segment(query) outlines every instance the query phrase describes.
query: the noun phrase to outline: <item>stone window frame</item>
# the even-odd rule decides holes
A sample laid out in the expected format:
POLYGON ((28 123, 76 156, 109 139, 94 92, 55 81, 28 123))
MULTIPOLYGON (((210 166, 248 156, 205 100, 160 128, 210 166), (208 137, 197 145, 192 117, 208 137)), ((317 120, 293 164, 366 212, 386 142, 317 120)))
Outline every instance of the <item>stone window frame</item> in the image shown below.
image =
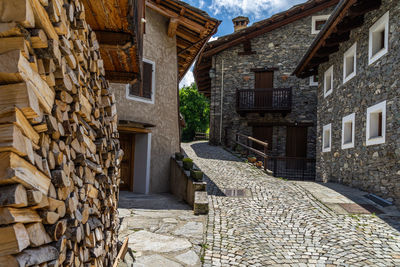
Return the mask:
POLYGON ((355 77, 357 72, 356 68, 357 66, 357 42, 356 42, 344 53, 343 58, 343 84, 355 77), (354 58, 353 65, 353 72, 347 75, 346 76, 348 66, 347 62, 347 58, 350 58, 348 57, 352 57, 354 58))
POLYGON ((322 20, 327 21, 329 19, 330 15, 329 13, 328 15, 324 15, 312 16, 311 34, 317 34, 321 31, 316 29, 316 25, 317 21, 324 21, 322 20))
POLYGON ((369 29, 369 40, 368 51, 369 49, 368 56, 369 54, 368 59, 369 65, 373 64, 375 62, 383 56, 387 54, 389 49, 389 11, 387 11, 384 15, 377 20, 369 29), (385 31, 384 42, 384 48, 374 54, 373 53, 373 49, 374 33, 378 31, 382 31, 383 30, 385 31))
POLYGON ((132 100, 136 101, 150 104, 154 104, 155 102, 156 81, 155 77, 156 75, 156 64, 154 61, 144 58, 143 57, 143 61, 152 65, 153 72, 152 73, 152 88, 151 99, 150 99, 143 97, 132 95, 130 93, 130 84, 127 84, 126 87, 126 97, 128 100, 132 100))
POLYGON ((342 118, 342 149, 345 149, 354 148, 355 140, 355 113, 350 114, 342 118), (349 142, 345 143, 346 129, 346 124, 348 123, 351 122, 352 124, 351 131, 351 142, 349 142))
POLYGON ((317 85, 319 84, 317 80, 316 82, 314 78, 315 76, 316 75, 311 75, 313 76, 310 76, 310 80, 309 85, 312 86, 319 86, 317 85))
POLYGON ((333 90, 334 80, 334 73, 333 68, 334 70, 334 65, 333 65, 327 69, 324 74, 324 98, 325 98, 331 94, 333 90), (328 91, 327 88, 327 81, 326 83, 327 77, 329 74, 331 77, 331 87, 328 91))
POLYGON ((386 135, 386 100, 367 108, 366 127, 366 146, 381 144, 385 143, 386 135), (381 135, 377 136, 371 137, 371 115, 375 113, 382 113, 381 135))
POLYGON ((322 137, 322 152, 331 152, 332 144, 332 123, 326 124, 328 125, 323 126, 322 137), (325 135, 328 130, 329 132, 329 145, 327 148, 325 145, 325 135))

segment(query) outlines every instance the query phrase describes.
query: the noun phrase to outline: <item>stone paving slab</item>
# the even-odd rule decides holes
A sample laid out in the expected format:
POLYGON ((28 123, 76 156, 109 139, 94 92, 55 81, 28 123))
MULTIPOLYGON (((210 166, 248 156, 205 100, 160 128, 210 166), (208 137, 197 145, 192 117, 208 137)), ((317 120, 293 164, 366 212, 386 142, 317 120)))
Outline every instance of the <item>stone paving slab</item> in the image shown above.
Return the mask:
POLYGON ((210 208, 207 227, 207 241, 204 259, 204 266, 400 266, 400 229, 387 218, 381 218, 374 215, 365 215, 341 214, 331 209, 298 184, 269 176, 253 166, 244 162, 222 148, 211 146, 203 142, 181 144, 186 153, 205 174, 209 196, 210 208), (225 197, 223 191, 227 189, 245 189, 251 192, 247 197, 225 197))
POLYGON ((168 194, 150 195, 143 195, 126 192, 121 192, 119 204, 119 216, 121 220, 119 231, 119 240, 122 241, 129 237, 128 246, 134 255, 126 254, 124 262, 120 263, 119 267, 183 267, 196 267, 201 266, 202 249, 206 224, 206 215, 195 216, 189 205, 177 200, 174 196, 168 194))

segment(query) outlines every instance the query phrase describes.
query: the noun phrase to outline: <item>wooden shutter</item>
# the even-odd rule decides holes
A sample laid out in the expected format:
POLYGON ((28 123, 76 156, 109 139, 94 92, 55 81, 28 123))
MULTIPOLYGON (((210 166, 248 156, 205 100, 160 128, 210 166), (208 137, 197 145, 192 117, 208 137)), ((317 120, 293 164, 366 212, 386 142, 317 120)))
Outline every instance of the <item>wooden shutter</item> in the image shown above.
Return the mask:
POLYGON ((136 96, 140 96, 140 82, 137 81, 137 82, 129 86, 129 94, 132 95, 136 96))
POLYGON ((153 65, 149 63, 145 62, 143 62, 143 97, 151 99, 152 93, 152 81, 153 69, 153 65))
POLYGON ((378 117, 378 135, 379 137, 383 136, 383 117, 382 112, 379 112, 378 117))

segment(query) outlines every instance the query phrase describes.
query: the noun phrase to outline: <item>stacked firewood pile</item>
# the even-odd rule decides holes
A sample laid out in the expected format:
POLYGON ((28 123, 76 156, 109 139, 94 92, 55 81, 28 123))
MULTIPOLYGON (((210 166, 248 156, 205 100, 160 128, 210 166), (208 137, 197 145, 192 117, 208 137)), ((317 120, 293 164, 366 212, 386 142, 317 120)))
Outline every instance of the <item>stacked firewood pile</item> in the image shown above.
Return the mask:
POLYGON ((117 210, 119 175, 119 164, 123 154, 118 139, 115 99, 109 90, 95 34, 86 22, 83 4, 78 0, 0 0, 0 266, 110 266, 117 255, 117 210))

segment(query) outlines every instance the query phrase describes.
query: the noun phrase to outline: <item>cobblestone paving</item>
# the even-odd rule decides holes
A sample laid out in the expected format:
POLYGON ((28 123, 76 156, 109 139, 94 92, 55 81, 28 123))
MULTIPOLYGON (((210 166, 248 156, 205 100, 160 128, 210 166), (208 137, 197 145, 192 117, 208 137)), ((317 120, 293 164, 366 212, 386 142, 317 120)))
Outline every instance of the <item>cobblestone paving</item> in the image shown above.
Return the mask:
POLYGON ((333 212, 319 202, 302 188, 292 182, 270 177, 260 170, 248 164, 241 161, 233 155, 219 147, 214 147, 202 142, 182 144, 184 150, 205 173, 208 186, 210 209, 207 230, 207 247, 204 258, 204 266, 392 266, 400 266, 400 231, 395 229, 384 221, 374 215, 341 215, 333 212), (240 198, 222 196, 220 189, 231 188, 247 189, 252 192, 250 197, 240 198))

